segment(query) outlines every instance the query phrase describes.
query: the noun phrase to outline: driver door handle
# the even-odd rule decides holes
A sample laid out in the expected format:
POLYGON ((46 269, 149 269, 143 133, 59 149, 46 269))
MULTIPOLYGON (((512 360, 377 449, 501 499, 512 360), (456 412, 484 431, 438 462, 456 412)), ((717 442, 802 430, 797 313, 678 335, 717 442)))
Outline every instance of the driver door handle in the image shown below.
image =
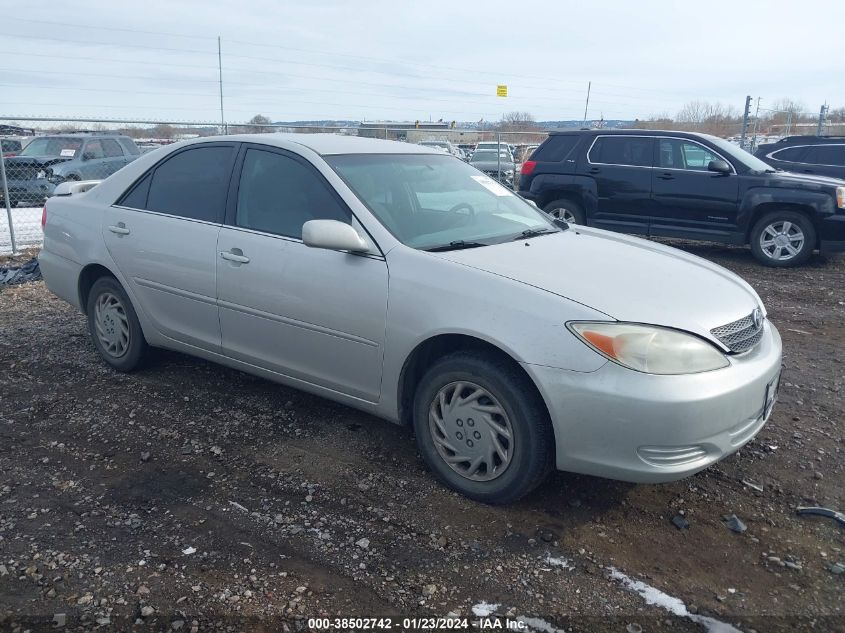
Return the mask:
POLYGON ((124 223, 122 221, 116 225, 112 225, 108 226, 109 231, 118 235, 126 235, 130 234, 130 229, 126 227, 124 223))
POLYGON ((657 176, 659 179, 666 180, 672 180, 674 179, 674 175, 670 173, 666 172, 663 173, 657 176))
POLYGON ((249 257, 243 255, 241 249, 232 249, 229 251, 221 251, 220 254, 221 258, 225 259, 225 260, 241 264, 246 264, 250 262, 249 257))

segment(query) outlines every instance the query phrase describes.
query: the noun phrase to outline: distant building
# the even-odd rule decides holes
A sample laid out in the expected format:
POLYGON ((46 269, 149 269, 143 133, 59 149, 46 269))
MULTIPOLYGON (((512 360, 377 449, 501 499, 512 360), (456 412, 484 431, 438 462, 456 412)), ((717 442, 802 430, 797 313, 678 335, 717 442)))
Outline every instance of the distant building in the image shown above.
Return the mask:
POLYGON ((427 121, 413 121, 407 122, 385 121, 373 121, 371 122, 361 122, 358 127, 358 136, 362 137, 388 139, 389 140, 406 140, 409 130, 450 130, 450 122, 440 121, 435 122, 427 121))

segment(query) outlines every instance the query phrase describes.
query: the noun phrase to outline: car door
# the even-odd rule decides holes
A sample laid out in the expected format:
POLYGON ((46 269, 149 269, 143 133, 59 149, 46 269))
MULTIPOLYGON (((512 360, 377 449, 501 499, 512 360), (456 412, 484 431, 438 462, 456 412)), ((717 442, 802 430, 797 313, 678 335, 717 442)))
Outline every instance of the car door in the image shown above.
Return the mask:
POLYGON ((607 229, 625 232, 647 234, 652 203, 651 194, 654 138, 645 136, 600 135, 593 141, 586 155, 586 164, 580 169, 596 183, 596 207, 592 214, 588 212, 588 224, 607 229))
POLYGON ((104 213, 102 231, 109 252, 142 310, 161 334, 175 341, 215 352, 220 350, 220 330, 216 297, 217 238, 224 215, 229 185, 237 147, 235 143, 210 143, 189 146, 171 154, 151 169, 114 205, 104 213))
POLYGON ((101 139, 104 154, 103 165, 103 173, 107 176, 114 173, 126 165, 127 161, 123 149, 117 141, 113 139, 101 139))
POLYGON ((733 168, 728 174, 709 171, 708 166, 712 160, 726 160, 712 149, 692 140, 679 138, 662 137, 657 139, 655 149, 656 155, 652 178, 653 214, 649 231, 650 235, 684 237, 694 239, 707 239, 724 240, 734 233, 737 225, 739 188, 739 180, 733 168))
POLYGON ((348 208, 313 165, 298 155, 267 146, 245 145, 239 160, 240 180, 218 240, 217 287, 223 351, 226 355, 311 384, 373 402, 379 399, 387 306, 388 272, 384 257, 309 248, 301 240, 302 224, 311 219, 331 219, 358 224, 348 208))

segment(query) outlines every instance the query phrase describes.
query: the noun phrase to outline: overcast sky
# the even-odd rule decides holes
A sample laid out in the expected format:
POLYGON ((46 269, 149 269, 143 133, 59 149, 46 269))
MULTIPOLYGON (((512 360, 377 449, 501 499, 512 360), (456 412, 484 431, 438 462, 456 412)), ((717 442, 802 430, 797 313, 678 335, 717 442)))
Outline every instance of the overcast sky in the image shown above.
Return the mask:
POLYGON ((674 114, 689 100, 720 101, 741 110, 746 95, 760 96, 762 108, 783 97, 793 98, 814 114, 825 101, 833 108, 845 105, 845 48, 840 32, 845 20, 845 2, 725 1, 503 1, 250 0, 182 0, 39 2, 1 0, 0 116, 59 116, 220 121, 220 105, 217 80, 217 35, 222 37, 224 108, 228 122, 244 121, 259 112, 275 120, 329 119, 494 121, 510 110, 528 111, 541 121, 583 118, 587 81, 593 81, 588 118, 644 118, 661 113, 674 114), (496 84, 508 84, 508 98, 495 97, 496 84))

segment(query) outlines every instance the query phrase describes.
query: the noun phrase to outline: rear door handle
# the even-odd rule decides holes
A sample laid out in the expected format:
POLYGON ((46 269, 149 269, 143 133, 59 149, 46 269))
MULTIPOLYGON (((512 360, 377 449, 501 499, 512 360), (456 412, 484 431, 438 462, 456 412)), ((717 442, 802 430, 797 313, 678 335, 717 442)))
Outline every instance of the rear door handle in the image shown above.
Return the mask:
POLYGON ((670 173, 663 173, 657 176, 659 179, 666 180, 670 180, 674 179, 674 175, 670 173))
POLYGON ((589 169, 589 173, 594 174, 601 172, 599 171, 601 170, 597 167, 593 167, 589 169))
POLYGON ((229 251, 224 251, 220 252, 220 256, 224 259, 230 261, 241 264, 245 264, 250 262, 250 260, 247 256, 243 255, 241 249, 232 249, 229 251))
POLYGON ((126 235, 130 234, 130 229, 126 227, 124 223, 122 221, 116 225, 111 225, 108 227, 109 231, 118 235, 126 235))

